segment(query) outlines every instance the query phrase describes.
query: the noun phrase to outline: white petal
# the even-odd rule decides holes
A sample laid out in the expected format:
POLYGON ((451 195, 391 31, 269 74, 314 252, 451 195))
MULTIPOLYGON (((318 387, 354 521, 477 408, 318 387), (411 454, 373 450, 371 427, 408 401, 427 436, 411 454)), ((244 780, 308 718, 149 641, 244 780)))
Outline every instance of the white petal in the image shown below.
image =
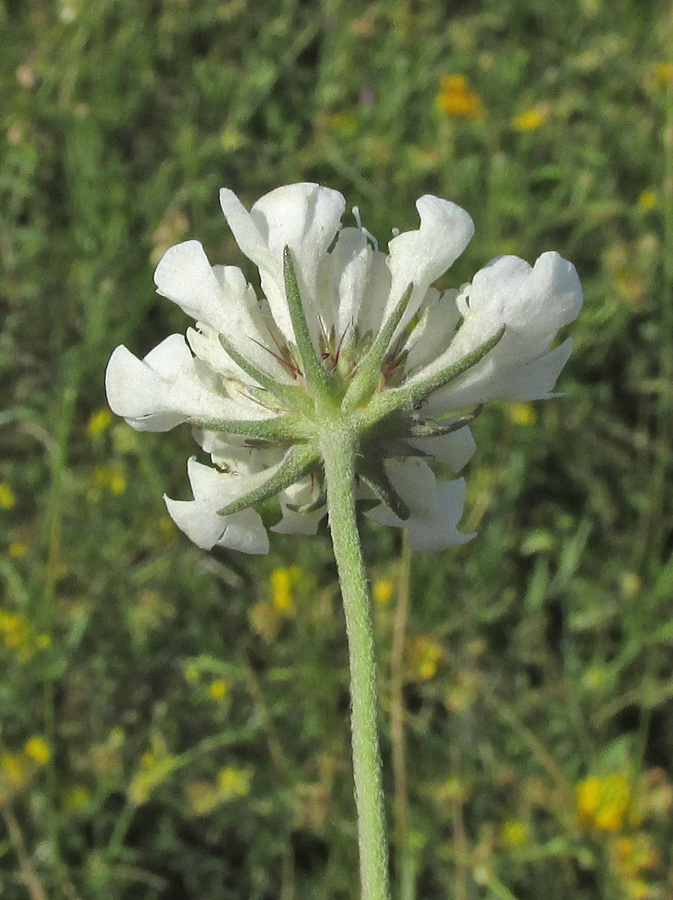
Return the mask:
POLYGON ((139 431, 166 431, 190 419, 233 419, 268 418, 269 414, 259 406, 254 412, 242 404, 227 399, 214 391, 200 373, 183 336, 175 334, 165 339, 141 361, 124 346, 116 347, 107 366, 105 381, 108 401, 112 410, 139 431))
POLYGON ((165 496, 164 499, 169 513, 176 524, 196 545, 205 550, 210 550, 217 545, 252 554, 268 553, 269 548, 268 536, 258 513, 252 510, 245 510, 230 516, 218 516, 217 511, 209 501, 177 501, 165 496))
POLYGON ((251 553, 267 553, 269 548, 268 536, 258 513, 250 508, 228 516, 218 516, 218 510, 256 487, 273 474, 273 469, 250 476, 219 472, 198 462, 192 457, 188 462, 188 473, 195 499, 191 501, 176 501, 165 497, 166 505, 171 516, 182 531, 201 548, 209 550, 216 545, 251 553))
POLYGON ((293 339, 293 332, 284 291, 283 254, 286 245, 290 248, 309 325, 315 334, 317 327, 317 302, 316 292, 318 267, 337 231, 345 206, 344 198, 336 191, 309 183, 299 183, 281 187, 265 195, 256 202, 248 213, 232 191, 224 188, 220 194, 221 206, 236 240, 243 253, 259 266, 264 292, 277 325, 288 339, 293 339))
POLYGON ((466 426, 456 431, 442 436, 423 438, 416 438, 409 440, 410 444, 432 457, 435 461, 447 464, 454 473, 461 470, 471 458, 476 449, 476 444, 468 426, 466 426))
POLYGON ((418 323, 411 334, 407 343, 408 354, 406 364, 407 371, 413 371, 432 362, 448 347, 455 332, 460 316, 456 303, 457 290, 448 290, 440 293, 430 287, 425 298, 418 323))
POLYGON ((529 401, 554 397, 552 392, 556 382, 572 351, 572 339, 568 338, 561 345, 536 359, 507 366, 498 364, 476 367, 454 383, 432 395, 424 410, 431 416, 443 415, 493 398, 514 401, 529 401))
POLYGON ((288 503, 294 506, 307 504, 313 499, 314 487, 313 480, 309 476, 294 484, 281 493, 280 500, 282 518, 271 530, 278 533, 312 535, 316 534, 319 523, 324 517, 327 511, 325 505, 311 512, 303 513, 289 508, 288 503))
POLYGON ((386 507, 381 505, 365 514, 379 523, 408 529, 409 544, 412 549, 427 550, 437 550, 467 542, 474 536, 459 532, 456 527, 462 515, 465 496, 465 481, 461 479, 438 484, 430 467, 422 460, 413 458, 404 460, 391 459, 385 462, 386 472, 397 492, 409 507, 411 514, 406 521, 399 518, 386 507))
POLYGON ((410 283, 414 283, 414 290, 403 322, 409 321, 419 307, 429 286, 446 271, 464 250, 474 233, 474 223, 467 212, 452 202, 426 194, 415 203, 421 219, 419 230, 402 233, 389 242, 389 263, 392 275, 392 284, 388 312, 397 303, 410 283))
POLYGON ((247 284, 243 273, 237 267, 223 266, 211 267, 201 244, 197 241, 186 241, 167 250, 157 267, 154 277, 158 292, 174 302, 193 318, 229 338, 246 357, 264 370, 287 379, 288 375, 263 348, 271 343, 268 333, 263 324, 253 291, 247 284))
POLYGON ((498 355, 506 355, 511 359, 534 359, 546 350, 560 328, 577 318, 582 302, 582 290, 575 268, 555 252, 547 252, 540 256, 533 267, 517 257, 508 256, 495 259, 476 274, 469 290, 469 297, 461 300, 464 321, 451 347, 449 362, 460 358, 490 338, 502 325, 506 326, 505 336, 496 349, 498 355))
POLYGON ((154 278, 158 293, 173 301, 194 319, 207 323, 220 330, 226 322, 226 318, 221 286, 216 277, 200 242, 191 240, 175 245, 167 250, 156 268, 154 278))

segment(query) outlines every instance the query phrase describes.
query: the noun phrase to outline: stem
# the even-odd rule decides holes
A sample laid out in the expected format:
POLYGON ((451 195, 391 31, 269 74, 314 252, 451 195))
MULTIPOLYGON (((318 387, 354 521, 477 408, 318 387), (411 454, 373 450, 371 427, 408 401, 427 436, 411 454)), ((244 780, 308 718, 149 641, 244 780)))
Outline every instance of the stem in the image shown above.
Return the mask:
POLYGON ((329 522, 344 606, 348 639, 351 680, 351 722, 354 776, 360 858, 361 900, 389 900, 390 895, 381 766, 377 724, 377 694, 375 653, 370 600, 355 511, 355 458, 357 446, 356 434, 344 423, 337 422, 320 437, 324 461, 329 522))

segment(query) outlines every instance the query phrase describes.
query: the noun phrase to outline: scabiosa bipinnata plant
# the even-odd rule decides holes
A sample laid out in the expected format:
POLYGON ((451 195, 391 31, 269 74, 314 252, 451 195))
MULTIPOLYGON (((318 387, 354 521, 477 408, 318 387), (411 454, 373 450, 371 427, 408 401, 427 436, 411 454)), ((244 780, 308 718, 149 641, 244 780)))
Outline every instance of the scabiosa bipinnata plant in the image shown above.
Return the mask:
POLYGON ((156 289, 196 320, 196 328, 166 338, 141 361, 122 345, 112 353, 105 384, 111 409, 138 430, 165 431, 187 421, 213 466, 190 459, 188 469, 194 500, 165 500, 174 522, 202 549, 218 545, 254 554, 268 551, 268 536, 255 505, 278 494, 282 516, 273 530, 310 535, 327 513, 342 587, 350 650, 354 772, 358 813, 363 900, 384 900, 388 893, 376 712, 373 646, 367 590, 356 520, 357 504, 376 522, 407 528, 410 547, 433 551, 471 538, 457 530, 466 491, 463 479, 437 482, 432 466, 439 462, 458 472, 475 450, 469 424, 485 401, 495 398, 520 401, 548 398, 572 348, 570 339, 550 349, 559 330, 577 317, 583 297, 575 268, 553 251, 542 254, 533 266, 512 255, 493 260, 459 290, 438 291, 432 285, 462 253, 475 230, 469 214, 451 202, 427 195, 417 200, 420 228, 393 236, 385 255, 355 214, 355 227, 340 227, 346 201, 337 191, 307 183, 282 186, 259 199, 248 212, 231 190, 221 190, 221 206, 240 249, 260 270, 261 298, 236 266, 211 266, 200 243, 189 240, 168 250, 156 269, 156 289))

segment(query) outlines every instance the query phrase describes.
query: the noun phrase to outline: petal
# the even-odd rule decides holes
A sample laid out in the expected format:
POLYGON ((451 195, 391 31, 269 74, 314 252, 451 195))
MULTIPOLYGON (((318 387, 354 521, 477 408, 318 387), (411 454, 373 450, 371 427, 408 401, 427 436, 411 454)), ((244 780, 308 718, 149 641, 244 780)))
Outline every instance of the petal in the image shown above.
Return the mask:
POLYGON ((124 346, 117 347, 111 356, 106 372, 105 382, 108 401, 113 412, 125 418, 131 426, 140 431, 166 431, 190 419, 235 419, 268 418, 268 412, 258 406, 254 411, 242 404, 225 398, 215 391, 202 376, 182 334, 168 336, 141 361, 124 346))
POLYGON ((310 326, 315 335, 317 328, 317 301, 316 292, 318 267, 337 231, 345 206, 344 198, 336 191, 310 183, 300 183, 281 187, 265 195, 256 202, 248 213, 232 191, 223 188, 220 195, 222 209, 241 251, 259 267, 264 292, 277 325, 288 339, 293 339, 293 332, 285 295, 283 269, 283 251, 286 245, 291 250, 301 294, 310 326))
POLYGON ((392 276, 392 285, 388 311, 392 310, 410 283, 414 283, 414 290, 403 323, 408 322, 420 306, 428 287, 447 270, 463 251, 474 234, 474 223, 467 212, 452 202, 430 195, 425 195, 416 202, 420 220, 420 229, 399 234, 389 242, 389 263, 392 276))
POLYGON ((442 415, 494 398, 513 401, 528 401, 556 397, 552 392, 556 382, 572 351, 572 339, 568 338, 561 345, 536 359, 509 367, 494 365, 476 367, 474 371, 467 373, 453 384, 442 389, 430 397, 425 410, 430 415, 442 415))
POLYGON ((476 449, 476 444, 468 426, 448 434, 435 437, 409 439, 409 443, 433 458, 437 462, 445 463, 454 472, 460 471, 471 458, 476 449))
POLYGON ((274 363, 273 357, 261 347, 270 344, 270 338, 263 324, 253 291, 248 285, 242 272, 237 267, 211 266, 201 244, 197 241, 186 241, 167 250, 157 267, 154 277, 158 292, 174 302, 193 318, 231 339, 243 354, 265 370, 271 369, 275 375, 282 374, 282 368, 274 363))
POLYGON ((177 526, 200 548, 210 550, 216 545, 252 554, 263 554, 268 552, 269 548, 268 536, 258 513, 252 510, 245 510, 230 516, 220 516, 209 501, 177 501, 165 496, 164 498, 169 514, 177 526))
POLYGON ((412 371, 433 361, 448 347, 455 332, 460 316, 456 303, 457 291, 448 290, 441 293, 431 288, 427 292, 418 323, 412 332, 407 343, 408 354, 406 363, 407 371, 412 371))
POLYGON ((553 251, 540 255, 533 268, 518 257, 508 256, 495 259, 475 275, 468 294, 459 300, 464 321, 451 347, 449 362, 461 358, 496 333, 502 325, 506 326, 505 336, 496 349, 497 353, 513 359, 532 359, 544 352, 559 330, 578 316, 582 302, 582 289, 574 266, 553 251))
POLYGON ((378 523, 408 528, 409 545, 412 549, 427 550, 437 550, 467 542, 474 536, 458 532, 456 526, 462 515, 466 488, 464 479, 441 483, 437 482, 431 468, 422 460, 413 458, 404 460, 390 459, 385 464, 387 474, 400 496, 408 504, 411 514, 406 521, 398 518, 386 507, 381 505, 365 514, 378 523))
POLYGON ((250 508, 228 516, 217 515, 219 509, 247 492, 269 476, 270 470, 251 476, 223 473, 200 463, 193 456, 188 462, 188 474, 195 499, 191 501, 177 501, 164 497, 170 515, 181 530, 201 548, 209 550, 216 545, 251 553, 267 553, 269 548, 268 536, 258 513, 250 508))
POLYGON ((282 519, 270 530, 278 533, 312 535, 316 534, 320 522, 325 516, 327 511, 325 505, 314 511, 303 513, 299 512, 295 509, 290 509, 288 505, 299 506, 310 503, 314 494, 314 481, 310 478, 305 478, 286 489, 280 496, 280 502, 282 514, 282 519))

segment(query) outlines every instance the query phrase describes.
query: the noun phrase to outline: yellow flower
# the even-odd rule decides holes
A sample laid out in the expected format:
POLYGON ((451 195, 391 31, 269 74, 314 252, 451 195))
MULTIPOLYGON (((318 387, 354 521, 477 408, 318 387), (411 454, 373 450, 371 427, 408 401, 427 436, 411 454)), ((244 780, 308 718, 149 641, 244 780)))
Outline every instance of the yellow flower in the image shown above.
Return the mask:
POLYGON ((523 425, 527 426, 535 424, 537 418, 537 414, 534 406, 530 403, 525 403, 521 402, 509 404, 507 408, 508 415, 511 421, 518 425, 523 425))
POLYGON ((639 833, 633 836, 621 836, 615 839, 611 846, 611 857, 615 870, 623 877, 627 879, 633 879, 644 871, 655 868, 659 862, 659 855, 651 837, 645 833, 639 833))
POLYGON ((501 835, 503 843, 510 848, 516 848, 521 847, 528 843, 530 836, 530 828, 528 824, 520 820, 512 819, 503 823, 501 830, 501 835))
POLYGON ((81 784, 74 784, 65 789, 63 796, 63 806, 68 811, 75 812, 88 806, 91 800, 91 794, 87 787, 81 784))
POLYGON ((522 131, 531 131, 539 128, 547 121, 547 112, 538 107, 533 107, 523 111, 512 119, 512 127, 517 130, 522 131))
POLYGON ((372 592, 375 602, 381 605, 387 605, 393 597, 395 586, 393 580, 383 578, 374 580, 372 587, 372 592))
POLYGON ((673 82, 673 63, 669 62, 663 62, 656 65, 654 71, 655 80, 661 84, 667 84, 673 82))
POLYGON ((329 116, 328 123, 332 130, 344 137, 352 137, 357 131, 357 118, 354 113, 346 111, 335 113, 329 116))
POLYGON ((43 766, 47 764, 51 757, 51 751, 49 745, 45 739, 39 736, 33 736, 26 741, 24 747, 25 754, 39 766, 43 766))
POLYGON ((8 548, 8 552, 11 557, 16 559, 25 557, 27 550, 27 545, 22 542, 15 541, 11 543, 8 548))
POLYGON ((7 510, 13 509, 16 505, 16 497, 11 487, 7 484, 3 482, 0 482, 0 508, 7 510))
POLYGON ((251 770, 243 770, 232 766, 221 768, 217 776, 217 785, 220 795, 224 799, 246 796, 250 791, 252 776, 251 770))
POLYGON ((89 419, 87 426, 87 431, 90 437, 96 438, 109 427, 113 420, 113 414, 107 407, 99 409, 93 413, 89 419))
POLYGON ((301 567, 296 566, 278 568, 273 570, 270 576, 272 604, 274 609, 279 613, 283 615, 291 615, 295 608, 292 590, 296 585, 302 573, 301 567))
POLYGON ((26 764, 26 760, 22 755, 11 753, 4 753, 0 758, 0 787, 3 780, 14 790, 24 788, 27 784, 30 777, 30 767, 26 764))
POLYGON ((431 639, 424 636, 419 636, 412 641, 409 651, 409 660, 414 673, 422 680, 429 680, 436 674, 438 663, 442 655, 442 647, 438 643, 431 639))
POLYGON ((208 685, 207 692, 209 697, 213 700, 218 701, 223 699, 227 694, 229 690, 229 685, 224 679, 218 679, 213 681, 208 685))
POLYGON ((590 776, 576 784, 576 794, 578 817, 581 827, 609 831, 619 831, 626 821, 630 808, 632 796, 631 784, 627 776, 622 773, 611 773, 604 776, 590 776))
POLYGON ((658 202, 658 194, 653 190, 643 190, 639 196, 637 202, 637 208, 642 212, 649 212, 657 206, 658 202))
POLYGON ((3 635, 5 644, 8 648, 14 649, 18 649, 26 645, 30 636, 30 624, 28 619, 24 615, 0 610, 0 632, 3 635))
POLYGON ((97 498, 102 490, 104 490, 114 495, 121 495, 126 491, 127 483, 125 475, 119 467, 115 466, 98 466, 94 468, 91 478, 92 488, 91 495, 93 499, 97 498))
POLYGON ((472 89, 467 78, 458 74, 442 76, 440 90, 436 96, 436 106, 439 111, 451 117, 473 119, 481 118, 484 113, 480 98, 472 89))

